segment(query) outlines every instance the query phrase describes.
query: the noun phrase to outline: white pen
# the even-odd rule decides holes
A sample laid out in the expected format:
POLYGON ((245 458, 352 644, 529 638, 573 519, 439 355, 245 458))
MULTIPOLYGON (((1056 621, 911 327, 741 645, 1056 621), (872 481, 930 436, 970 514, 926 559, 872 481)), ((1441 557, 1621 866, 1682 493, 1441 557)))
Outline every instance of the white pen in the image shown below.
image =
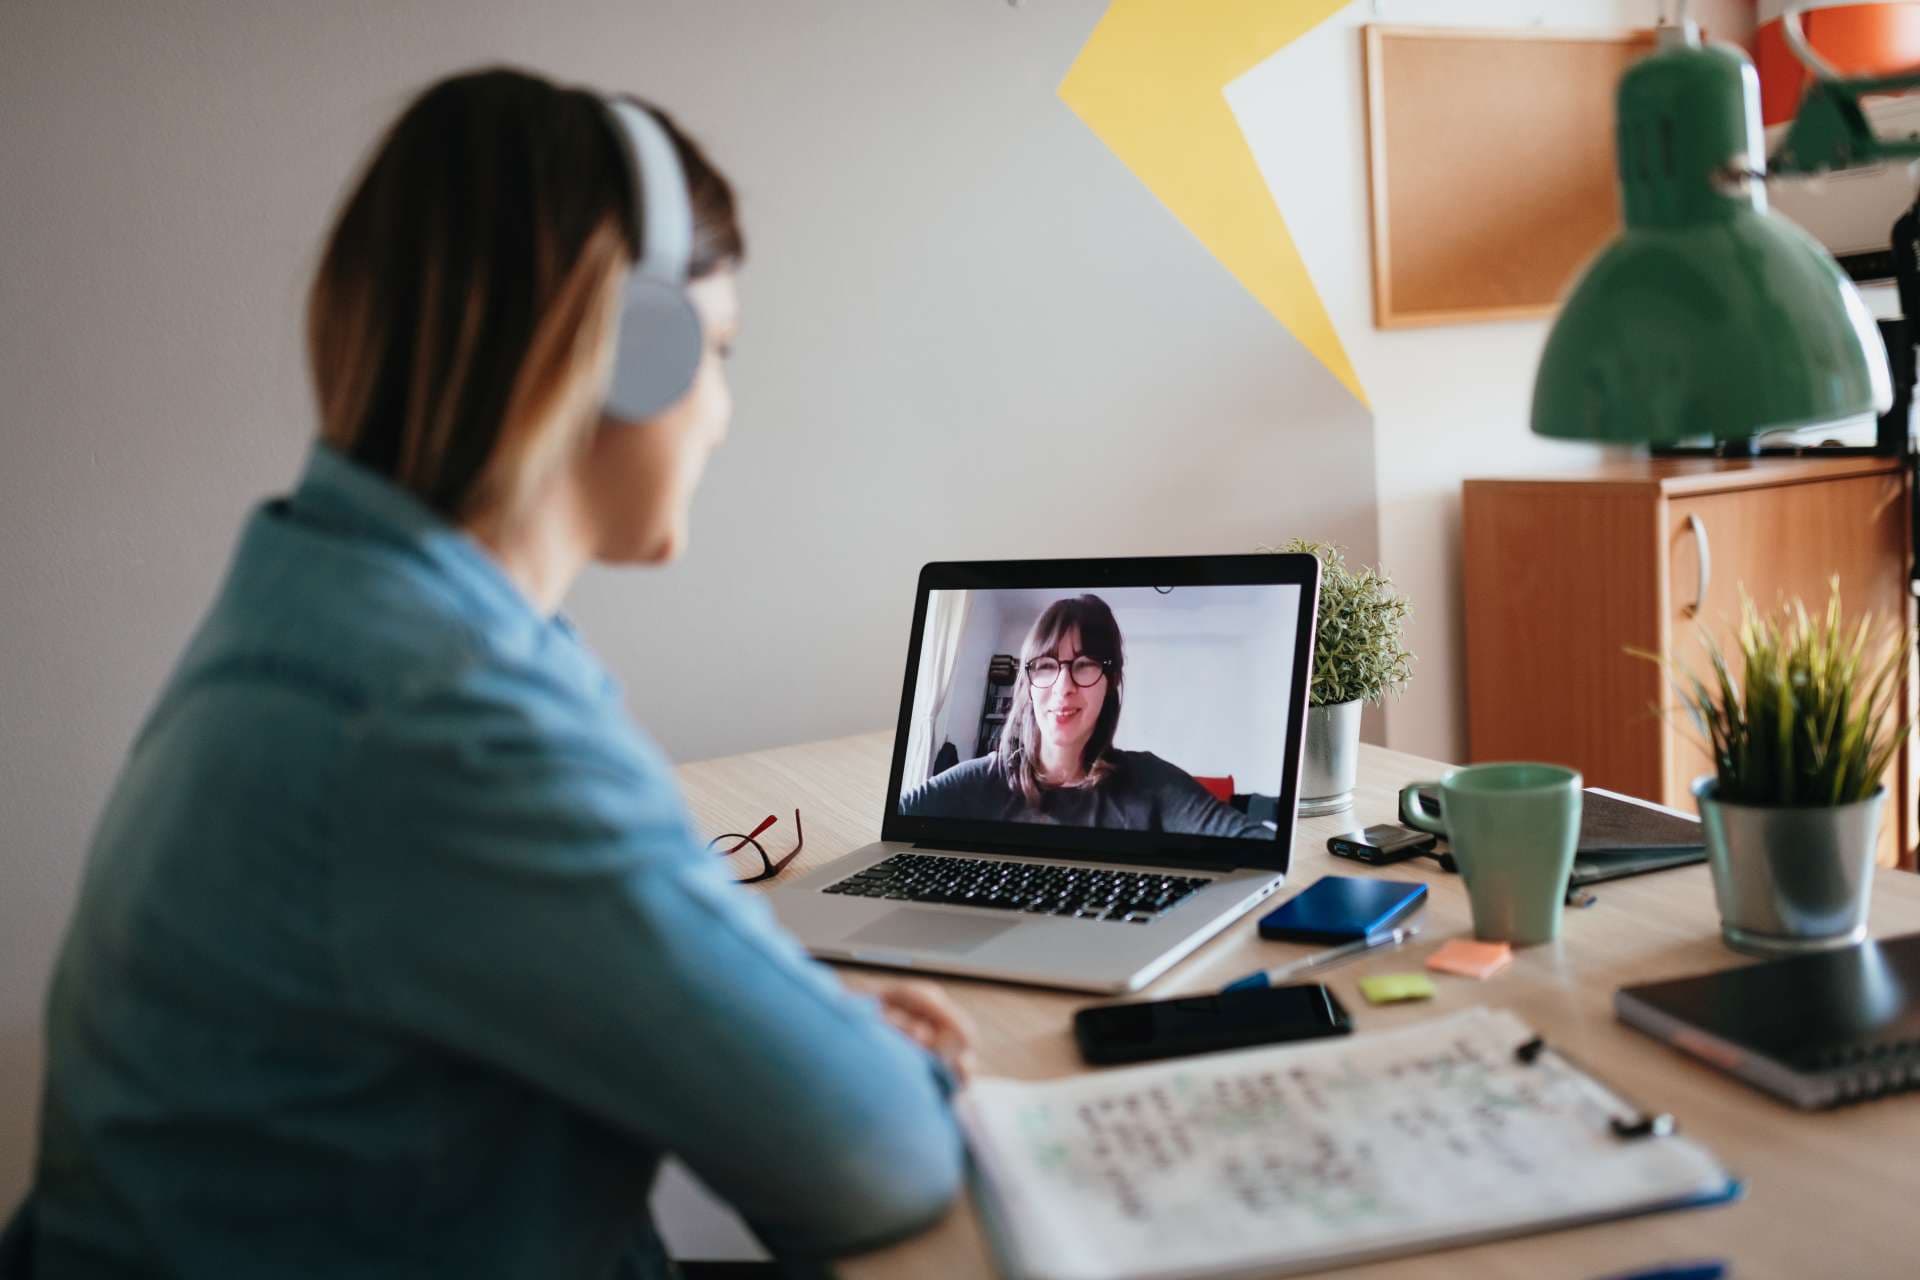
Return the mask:
POLYGON ((1418 926, 1404 926, 1371 935, 1272 969, 1256 972, 1228 984, 1221 991, 1250 990, 1283 985, 1297 976, 1336 964, 1379 948, 1398 946, 1418 935, 1418 926))

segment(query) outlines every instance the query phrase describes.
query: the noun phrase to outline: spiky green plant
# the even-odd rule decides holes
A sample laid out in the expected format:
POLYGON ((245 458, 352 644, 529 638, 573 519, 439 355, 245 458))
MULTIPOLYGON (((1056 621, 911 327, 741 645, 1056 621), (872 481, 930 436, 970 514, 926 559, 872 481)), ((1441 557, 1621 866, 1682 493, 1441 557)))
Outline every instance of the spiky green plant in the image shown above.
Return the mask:
POLYGON ((1702 628, 1701 639, 1709 659, 1710 681, 1681 670, 1670 658, 1661 661, 1714 762, 1717 782, 1716 799, 1739 804, 1777 806, 1836 806, 1870 798, 1910 727, 1898 713, 1907 645, 1898 627, 1876 632, 1871 613, 1850 625, 1843 621, 1838 578, 1833 579, 1825 616, 1814 618, 1799 600, 1783 604, 1772 614, 1762 614, 1743 590, 1735 643, 1743 674, 1737 684, 1721 647, 1702 628))
POLYGON ((1315 651, 1315 668, 1310 691, 1310 705, 1325 706, 1355 700, 1379 703, 1385 695, 1399 693, 1410 680, 1414 656, 1403 644, 1402 625, 1410 610, 1409 600, 1395 593, 1391 579, 1373 568, 1349 569, 1341 551, 1334 545, 1296 538, 1279 549, 1285 552, 1314 554, 1322 565, 1315 651))

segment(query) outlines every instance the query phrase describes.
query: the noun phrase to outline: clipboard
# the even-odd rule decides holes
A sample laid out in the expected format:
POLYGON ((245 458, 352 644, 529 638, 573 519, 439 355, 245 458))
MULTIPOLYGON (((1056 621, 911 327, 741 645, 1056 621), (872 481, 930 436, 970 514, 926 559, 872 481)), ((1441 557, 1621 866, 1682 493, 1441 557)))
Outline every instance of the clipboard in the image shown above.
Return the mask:
POLYGON ((1289 1274, 1618 1219, 1729 1203, 1745 1190, 1707 1151, 1666 1125, 1637 1131, 1650 1117, 1545 1043, 1510 1012, 1476 1008, 1399 1029, 1307 1045, 1266 1047, 1048 1082, 979 1081, 960 1097, 960 1113, 974 1157, 975 1191, 990 1242, 1006 1274, 1031 1280, 1171 1280, 1175 1277, 1289 1274), (1320 1110, 1287 1119, 1310 1098, 1320 1110))

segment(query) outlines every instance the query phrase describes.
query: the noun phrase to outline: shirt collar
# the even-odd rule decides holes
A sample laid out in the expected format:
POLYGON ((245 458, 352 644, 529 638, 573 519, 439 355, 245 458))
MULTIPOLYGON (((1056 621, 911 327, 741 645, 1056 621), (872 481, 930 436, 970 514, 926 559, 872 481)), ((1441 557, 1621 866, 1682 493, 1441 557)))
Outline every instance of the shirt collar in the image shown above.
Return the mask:
POLYGON ((549 622, 511 581, 497 561, 474 540, 405 489, 343 455, 323 442, 314 442, 299 481, 289 500, 290 513, 296 518, 359 533, 417 554, 438 570, 479 614, 491 621, 527 621, 544 630, 549 622))

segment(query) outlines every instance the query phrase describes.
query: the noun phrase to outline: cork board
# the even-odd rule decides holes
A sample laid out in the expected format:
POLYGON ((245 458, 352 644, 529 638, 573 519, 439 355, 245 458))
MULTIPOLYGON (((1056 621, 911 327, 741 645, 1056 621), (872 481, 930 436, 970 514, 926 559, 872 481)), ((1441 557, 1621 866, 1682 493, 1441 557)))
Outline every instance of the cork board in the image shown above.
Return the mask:
POLYGON ((1543 316, 1552 312, 1582 266, 1621 226, 1614 154, 1615 91, 1623 70, 1654 47, 1652 32, 1576 33, 1375 26, 1365 31, 1371 188, 1375 323, 1382 329, 1543 316))

